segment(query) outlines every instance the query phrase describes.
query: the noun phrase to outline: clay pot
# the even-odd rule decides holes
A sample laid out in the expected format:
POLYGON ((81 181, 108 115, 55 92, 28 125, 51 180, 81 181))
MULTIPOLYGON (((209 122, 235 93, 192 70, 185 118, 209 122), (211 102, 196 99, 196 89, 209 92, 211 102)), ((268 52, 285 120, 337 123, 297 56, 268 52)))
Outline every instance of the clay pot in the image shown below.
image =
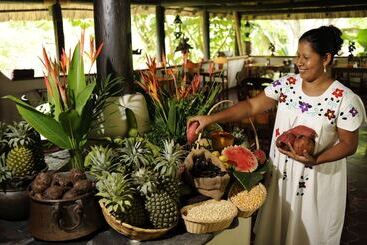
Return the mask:
POLYGON ((26 220, 29 215, 29 199, 26 188, 15 189, 13 188, 8 188, 5 190, 0 189, 0 219, 11 220, 11 221, 26 220))

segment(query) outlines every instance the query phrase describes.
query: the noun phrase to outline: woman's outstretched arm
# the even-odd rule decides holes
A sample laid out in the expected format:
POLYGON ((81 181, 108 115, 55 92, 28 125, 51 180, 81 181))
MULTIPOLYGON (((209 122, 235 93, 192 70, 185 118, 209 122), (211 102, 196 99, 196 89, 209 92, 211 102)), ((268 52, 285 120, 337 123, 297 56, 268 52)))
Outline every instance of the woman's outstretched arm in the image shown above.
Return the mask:
POLYGON ((230 122, 235 122, 251 116, 256 114, 264 112, 276 106, 277 101, 266 96, 264 91, 257 96, 248 100, 242 101, 234 105, 223 111, 211 115, 197 116, 189 118, 187 125, 188 126, 192 123, 190 122, 198 121, 199 125, 196 131, 197 134, 207 126, 213 123, 217 122, 221 123, 230 122))

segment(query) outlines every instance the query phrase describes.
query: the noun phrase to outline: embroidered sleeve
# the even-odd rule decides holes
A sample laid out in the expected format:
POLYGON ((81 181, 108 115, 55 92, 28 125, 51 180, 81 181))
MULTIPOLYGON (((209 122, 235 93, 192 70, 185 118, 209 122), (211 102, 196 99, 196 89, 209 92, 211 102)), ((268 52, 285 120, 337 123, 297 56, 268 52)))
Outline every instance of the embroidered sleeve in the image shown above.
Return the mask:
POLYGON ((278 101, 280 100, 280 101, 284 100, 286 96, 285 97, 284 91, 285 87, 293 86, 296 82, 297 81, 295 77, 296 76, 286 76, 274 81, 264 89, 264 91, 266 96, 278 101))
POLYGON ((350 131, 353 131, 359 128, 363 122, 366 122, 366 116, 365 109, 363 103, 360 98, 360 97, 355 94, 350 94, 350 95, 342 100, 340 107, 339 115, 337 121, 337 127, 340 128, 350 131))

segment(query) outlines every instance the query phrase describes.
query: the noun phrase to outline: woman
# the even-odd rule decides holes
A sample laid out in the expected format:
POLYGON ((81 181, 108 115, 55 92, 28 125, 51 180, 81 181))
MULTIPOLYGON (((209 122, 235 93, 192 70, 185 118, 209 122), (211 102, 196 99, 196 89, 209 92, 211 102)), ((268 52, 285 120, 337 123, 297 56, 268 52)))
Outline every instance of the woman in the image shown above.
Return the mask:
POLYGON ((365 109, 359 97, 339 82, 329 77, 326 71, 327 67, 332 64, 333 56, 339 52, 342 44, 341 31, 333 26, 323 26, 304 33, 299 40, 296 64, 300 74, 284 77, 275 81, 258 96, 247 101, 242 101, 226 110, 210 116, 197 116, 188 120, 188 125, 195 120, 199 122, 197 133, 211 123, 236 121, 265 111, 277 106, 277 114, 274 127, 273 136, 269 157, 272 163, 272 167, 267 200, 259 213, 255 228, 256 236, 255 244, 339 244, 343 225, 346 200, 346 157, 353 154, 356 150, 358 145, 358 129, 365 120, 365 109), (317 134, 314 155, 298 156, 292 148, 289 152, 275 147, 275 140, 280 134, 298 125, 305 125, 315 130, 317 134))

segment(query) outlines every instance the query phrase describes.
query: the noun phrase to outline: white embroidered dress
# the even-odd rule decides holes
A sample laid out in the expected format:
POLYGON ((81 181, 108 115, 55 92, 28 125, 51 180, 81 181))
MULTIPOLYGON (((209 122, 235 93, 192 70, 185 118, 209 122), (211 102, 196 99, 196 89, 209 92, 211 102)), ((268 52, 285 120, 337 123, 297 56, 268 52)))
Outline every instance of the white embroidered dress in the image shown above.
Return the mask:
POLYGON ((311 97, 302 92, 302 80, 299 75, 284 77, 275 81, 265 89, 265 95, 278 101, 278 107, 269 157, 272 163, 272 171, 267 200, 259 213, 255 228, 256 237, 255 244, 269 245, 273 244, 286 245, 295 245, 310 244, 319 245, 324 244, 335 245, 339 244, 343 226, 346 201, 346 159, 340 160, 311 167, 307 167, 303 164, 285 156, 278 151, 275 142, 276 137, 288 130, 298 125, 305 125, 315 130, 317 134, 315 142, 315 153, 325 150, 338 142, 336 127, 351 131, 357 130, 365 119, 365 110, 361 99, 349 89, 338 81, 334 81, 321 96, 311 97))

